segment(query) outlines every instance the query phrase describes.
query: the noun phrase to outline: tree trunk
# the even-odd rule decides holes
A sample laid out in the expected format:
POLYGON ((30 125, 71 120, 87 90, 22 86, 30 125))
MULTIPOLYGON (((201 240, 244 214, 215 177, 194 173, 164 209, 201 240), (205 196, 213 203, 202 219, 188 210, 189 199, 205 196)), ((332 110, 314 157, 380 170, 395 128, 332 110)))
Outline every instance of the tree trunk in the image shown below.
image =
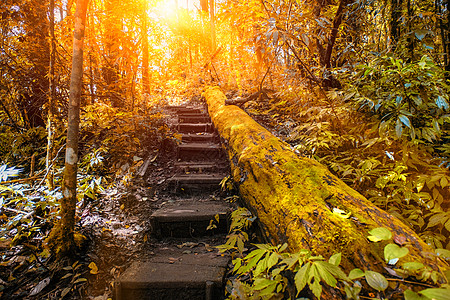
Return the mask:
POLYGON ((396 47, 400 36, 400 19, 402 15, 402 10, 403 0, 391 0, 390 5, 391 14, 390 21, 390 31, 391 45, 394 51, 396 47))
POLYGON ((148 25, 147 4, 148 6, 147 1, 144 1, 143 5, 142 20, 141 19, 142 25, 141 33, 142 45, 143 58, 142 62, 143 66, 142 67, 142 77, 143 93, 148 95, 150 91, 149 88, 149 54, 148 31, 148 25))
POLYGON ((49 94, 47 124, 47 146, 46 167, 46 171, 47 175, 46 177, 47 185, 50 190, 54 190, 54 170, 53 161, 55 154, 54 146, 55 138, 55 127, 56 107, 57 103, 56 98, 55 71, 55 60, 56 52, 55 33, 54 29, 55 25, 55 17, 54 13, 55 7, 55 0, 50 0, 49 26, 50 48, 49 79, 49 94))
POLYGON ((60 218, 58 222, 54 227, 48 239, 48 244, 51 250, 61 256, 69 254, 74 250, 75 243, 74 239, 75 211, 77 199, 76 189, 77 183, 78 142, 79 136, 79 125, 80 103, 82 88, 83 62, 83 48, 87 7, 89 0, 77 0, 75 16, 75 24, 73 40, 73 47, 72 70, 71 74, 68 117, 67 139, 65 161, 65 166, 63 184, 63 197, 59 214, 60 218))
POLYGON ((290 251, 309 249, 316 255, 321 255, 326 258, 338 252, 342 253, 342 266, 347 273, 354 268, 386 273, 383 267, 387 267, 382 253, 386 242, 371 243, 367 238, 369 230, 379 227, 389 228, 396 240, 404 240, 403 246, 409 248, 409 254, 399 260, 398 265, 408 261, 422 262, 436 270, 445 267, 444 263, 431 254, 433 250, 408 227, 396 218, 377 207, 334 175, 324 166, 313 160, 300 156, 293 151, 289 145, 277 138, 253 120, 243 111, 236 106, 225 106, 226 96, 217 88, 210 88, 204 94, 212 120, 221 137, 230 161, 234 181, 239 187, 240 193, 249 209, 257 216, 267 239, 275 244, 288 243, 290 251), (346 219, 334 212, 335 208, 351 214, 346 219))
POLYGON ((445 53, 447 60, 447 62, 445 66, 446 74, 446 78, 449 83, 450 83, 450 0, 446 0, 446 13, 447 17, 446 28, 446 39, 441 42, 446 44, 446 53, 445 53))
POLYGON ((211 50, 213 53, 216 49, 216 41, 215 22, 215 4, 214 0, 209 0, 210 18, 210 22, 211 40, 211 50))
POLYGON ((346 8, 348 1, 349 0, 341 0, 337 9, 337 11, 334 19, 333 24, 328 42, 327 48, 325 52, 324 64, 326 68, 331 68, 331 59, 332 53, 335 43, 337 37, 339 32, 339 28, 341 24, 343 19, 344 11, 346 8))

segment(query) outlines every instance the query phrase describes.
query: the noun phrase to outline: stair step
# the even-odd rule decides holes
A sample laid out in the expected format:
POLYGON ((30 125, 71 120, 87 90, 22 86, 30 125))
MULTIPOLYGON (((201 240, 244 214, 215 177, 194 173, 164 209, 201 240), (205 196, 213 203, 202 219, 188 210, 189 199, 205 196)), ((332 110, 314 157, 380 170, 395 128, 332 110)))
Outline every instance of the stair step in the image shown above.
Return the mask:
POLYGON ((179 170, 185 173, 210 173, 219 171, 223 171, 227 169, 227 167, 225 163, 207 163, 203 162, 199 161, 201 162, 178 162, 174 164, 179 170))
POLYGON ((152 235, 156 237, 174 237, 178 238, 187 237, 198 237, 223 233, 225 235, 228 231, 228 216, 231 211, 230 205, 226 202, 210 201, 202 202, 185 200, 181 200, 173 203, 167 203, 161 208, 155 211, 150 217, 150 221, 152 228, 152 235), (216 214, 219 216, 219 221, 213 229, 207 230, 211 220, 215 219, 216 214))
POLYGON ((178 149, 177 158, 184 161, 211 161, 224 158, 224 153, 220 145, 221 144, 207 143, 187 143, 178 145, 178 149))
POLYGON ((177 175, 167 180, 169 190, 176 193, 179 192, 191 193, 202 192, 211 192, 219 189, 219 185, 222 180, 224 176, 217 174, 187 174, 183 175, 177 175))
POLYGON ((183 114, 204 114, 203 110, 199 108, 183 107, 179 107, 175 109, 175 110, 178 115, 183 114))
POLYGON ((211 121, 210 117, 206 115, 179 115, 178 119, 179 123, 210 123, 211 121))
POLYGON ((179 123, 177 127, 178 127, 178 131, 181 133, 199 133, 203 132, 212 133, 214 132, 214 126, 210 123, 179 123))
POLYGON ((197 106, 199 105, 194 106, 190 104, 183 104, 179 105, 175 105, 167 106, 167 109, 169 109, 175 112, 186 113, 197 113, 202 111, 202 107, 197 106))
POLYGON ((170 252, 161 254, 147 261, 134 262, 120 277, 116 284, 116 300, 139 300, 144 299, 167 300, 180 300, 184 299, 197 300, 203 300, 224 299, 224 294, 223 285, 224 277, 229 259, 227 256, 220 256, 215 253, 194 253, 186 254, 180 253, 176 254, 170 252))
POLYGON ((193 111, 178 111, 176 112, 178 116, 187 117, 206 117, 204 116, 209 117, 207 110, 200 109, 193 111))
POLYGON ((210 142, 214 142, 219 141, 219 137, 216 134, 212 133, 203 133, 201 134, 189 133, 187 134, 182 134, 182 142, 203 142, 205 143, 210 142))

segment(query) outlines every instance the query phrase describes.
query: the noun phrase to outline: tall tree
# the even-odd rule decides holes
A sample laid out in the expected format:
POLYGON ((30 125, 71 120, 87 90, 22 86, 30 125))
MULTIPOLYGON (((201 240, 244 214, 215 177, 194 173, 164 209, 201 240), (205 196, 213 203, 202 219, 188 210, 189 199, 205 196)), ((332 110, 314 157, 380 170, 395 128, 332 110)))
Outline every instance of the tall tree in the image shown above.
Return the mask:
POLYGON ((215 1, 213 0, 209 0, 210 18, 210 22, 211 40, 211 49, 213 54, 216 48, 216 40, 215 21, 215 1))
POLYGON ((144 1, 143 4, 142 20, 140 21, 142 22, 141 26, 142 26, 141 30, 142 48, 142 58, 143 56, 142 62, 143 66, 142 67, 142 80, 143 90, 144 94, 149 94, 149 53, 148 32, 148 28, 147 1, 144 1))
POLYGON ((55 126, 56 106, 57 104, 56 97, 55 74, 55 59, 56 55, 55 30, 55 0, 50 0, 49 10, 49 26, 50 48, 49 79, 49 98, 48 105, 47 128, 48 137, 46 162, 47 182, 48 187, 52 190, 54 189, 54 174, 53 160, 54 156, 55 126))
POLYGON ((89 0, 77 0, 75 16, 75 24, 73 40, 73 51, 69 101, 67 133, 67 138, 64 175, 63 184, 63 197, 59 214, 60 218, 58 222, 54 227, 48 239, 48 244, 51 249, 60 256, 71 253, 75 245, 74 239, 75 213, 77 197, 76 198, 78 150, 80 110, 80 103, 82 88, 83 62, 83 49, 86 19, 86 13, 89 0))

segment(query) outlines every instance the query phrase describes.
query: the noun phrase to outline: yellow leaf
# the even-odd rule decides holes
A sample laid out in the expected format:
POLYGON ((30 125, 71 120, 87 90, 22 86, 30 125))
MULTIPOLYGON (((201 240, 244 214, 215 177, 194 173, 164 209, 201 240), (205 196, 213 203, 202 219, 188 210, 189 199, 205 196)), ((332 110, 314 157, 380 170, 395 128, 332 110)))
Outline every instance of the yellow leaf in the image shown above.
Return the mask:
POLYGON ((123 203, 120 207, 121 210, 124 210, 124 205, 123 203))
POLYGON ((98 274, 98 268, 94 262, 91 262, 88 267, 91 269, 90 272, 92 274, 98 274))

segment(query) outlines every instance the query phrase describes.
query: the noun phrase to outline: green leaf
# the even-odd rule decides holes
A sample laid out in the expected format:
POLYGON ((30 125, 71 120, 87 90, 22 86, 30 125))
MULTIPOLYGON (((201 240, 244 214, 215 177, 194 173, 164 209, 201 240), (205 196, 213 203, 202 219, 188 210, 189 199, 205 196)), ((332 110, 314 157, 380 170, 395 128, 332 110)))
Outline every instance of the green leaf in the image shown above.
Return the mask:
POLYGON ((434 300, 450 300, 450 289, 440 288, 430 288, 420 291, 419 293, 425 296, 434 300))
POLYGON ((330 286, 335 287, 336 287, 337 281, 335 277, 321 264, 323 262, 319 261, 314 262, 314 264, 317 269, 320 279, 322 280, 330 286))
POLYGON ((407 116, 403 115, 399 115, 398 117, 403 124, 409 128, 411 128, 411 124, 409 118, 407 116))
POLYGON ((436 225, 440 224, 444 224, 448 219, 446 213, 439 213, 434 215, 429 219, 428 223, 427 228, 436 226, 436 225))
POLYGON ((65 274, 62 278, 61 276, 61 279, 65 279, 72 276, 74 274, 70 273, 65 274))
POLYGON ((397 119, 396 125, 395 127, 396 135, 399 139, 402 135, 402 131, 403 131, 402 125, 399 119, 397 119))
POLYGON ((287 249, 288 245, 289 244, 285 243, 282 245, 281 246, 278 251, 281 252, 282 252, 287 249))
POLYGON ((297 293, 299 293, 303 290, 307 283, 309 275, 311 264, 312 263, 308 262, 300 268, 300 269, 296 274, 294 278, 296 287, 297 289, 297 293))
POLYGON ((411 290, 407 290, 404 292, 404 296, 405 300, 426 300, 428 299, 416 293, 411 290))
POLYGON ((270 255, 270 256, 267 261, 267 268, 268 270, 274 266, 278 262, 279 258, 278 254, 274 252, 270 255))
POLYGON ((388 229, 381 227, 377 227, 379 228, 375 228, 370 231, 369 232, 370 236, 368 236, 368 239, 373 242, 376 242, 384 240, 388 240, 392 238, 392 234, 388 229))
POLYGON ((365 277, 367 282, 371 287, 380 292, 385 290, 388 286, 388 282, 385 277, 381 274, 377 272, 369 270, 365 272, 365 277))
POLYGON ((88 280, 85 278, 79 278, 73 283, 76 284, 81 282, 85 282, 88 280))
POLYGON ((254 282, 253 287, 256 290, 261 290, 274 283, 274 281, 269 279, 263 278, 256 278, 254 282))
POLYGON ((420 269, 424 267, 424 265, 422 263, 418 262, 407 262, 402 265, 403 269, 408 270, 415 271, 420 269))
POLYGON ((428 30, 422 29, 416 29, 414 33, 417 39, 421 40, 419 41, 423 40, 423 39, 429 32, 428 30))
POLYGON ((234 268, 233 267, 233 272, 235 272, 241 267, 242 259, 240 258, 235 258, 237 259, 233 260, 234 268))
POLYGON ((437 255, 445 259, 446 260, 450 260, 450 251, 446 249, 439 248, 435 250, 437 255))
POLYGON ((438 107, 438 108, 446 110, 449 109, 449 105, 445 98, 440 95, 439 95, 435 101, 435 102, 438 107))
POLYGON ((358 268, 354 268, 356 269, 351 270, 348 276, 350 280, 352 280, 363 277, 364 275, 365 277, 365 272, 358 268))
POLYGON ((269 253, 267 253, 264 258, 260 260, 257 264, 255 269, 253 273, 255 277, 259 275, 263 272, 267 270, 267 262, 269 257, 269 253))
POLYGON ((335 277, 339 279, 346 280, 348 280, 348 278, 344 272, 338 266, 331 264, 327 262, 321 261, 319 261, 315 263, 318 264, 319 264, 335 277))
POLYGON ((309 286, 314 295, 319 299, 322 292, 322 286, 320 284, 319 280, 315 280, 312 284, 309 284, 309 286))
POLYGON ((405 247, 401 247, 395 244, 391 243, 387 245, 386 245, 384 249, 384 256, 386 261, 388 262, 393 259, 397 258, 401 258, 408 254, 409 253, 409 249, 405 247))
POLYGON ((338 266, 339 266, 339 265, 341 261, 341 253, 337 253, 333 255, 329 258, 328 262, 333 265, 338 266))
POLYGON ((267 287, 261 291, 258 295, 260 296, 258 297, 268 296, 272 296, 274 291, 278 284, 276 281, 272 281, 272 284, 267 287))

